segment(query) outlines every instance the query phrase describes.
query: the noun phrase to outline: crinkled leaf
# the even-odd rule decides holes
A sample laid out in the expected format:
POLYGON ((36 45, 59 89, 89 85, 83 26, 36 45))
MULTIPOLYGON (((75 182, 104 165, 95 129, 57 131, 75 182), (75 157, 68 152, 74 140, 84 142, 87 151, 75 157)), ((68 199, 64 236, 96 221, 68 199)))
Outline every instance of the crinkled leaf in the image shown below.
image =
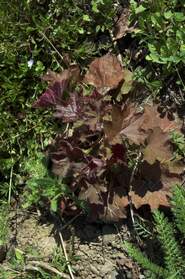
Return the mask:
POLYGON ((55 107, 56 105, 61 103, 62 101, 64 90, 65 90, 67 86, 67 82, 68 81, 64 80, 60 82, 56 82, 47 89, 39 98, 33 105, 33 107, 38 108, 36 107, 41 107, 45 108, 50 107, 55 107))
POLYGON ((156 159, 157 160, 160 162, 168 161, 168 160, 172 159, 173 156, 172 147, 169 140, 169 133, 166 133, 161 130, 161 128, 157 127, 155 128, 154 128, 151 134, 148 138, 147 146, 144 151, 144 160, 151 164, 155 163, 156 159))
POLYGON ((118 87, 119 85, 123 80, 124 79, 123 72, 122 68, 116 56, 113 55, 109 53, 99 58, 97 58, 91 63, 89 67, 89 71, 86 74, 84 80, 85 83, 93 85, 102 95, 106 94, 109 91, 118 87))
POLYGON ((76 93, 72 93, 74 94, 70 94, 70 96, 67 102, 62 102, 65 104, 61 105, 56 105, 56 112, 54 113, 54 117, 59 118, 63 120, 63 122, 67 122, 68 123, 73 122, 79 119, 81 115, 82 111, 82 105, 81 107, 80 96, 76 93))
POLYGON ((105 136, 108 142, 111 144, 121 143, 124 136, 126 137, 133 142, 137 144, 143 143, 144 140, 146 136, 145 136, 143 140, 143 135, 142 131, 139 130, 139 127, 142 121, 140 117, 141 114, 136 112, 136 108, 132 105, 127 105, 129 106, 124 106, 123 109, 121 107, 117 106, 113 106, 112 111, 112 121, 104 121, 104 128, 105 136))
POLYGON ((132 105, 127 105, 122 108, 117 106, 113 106, 112 111, 111 121, 104 121, 104 130, 106 138, 109 143, 113 144, 117 143, 121 143, 124 136, 130 141, 138 145, 144 144, 146 140, 150 134, 150 131, 158 127, 165 132, 169 131, 175 128, 179 128, 180 123, 178 123, 175 121, 170 121, 167 117, 161 118, 156 105, 151 106, 147 105, 145 108, 143 113, 137 113, 136 108, 132 105))
POLYGON ((67 69, 65 70, 60 73, 56 73, 50 70, 42 77, 43 80, 48 82, 50 86, 57 82, 60 83, 65 80, 69 82, 71 80, 75 82, 80 80, 80 69, 78 65, 72 65, 67 69))
POLYGON ((48 89, 45 91, 33 105, 33 107, 54 107, 54 106, 62 104, 64 91, 68 88, 69 89, 70 82, 71 83, 77 82, 80 78, 80 70, 78 65, 72 65, 66 70, 60 73, 56 73, 49 70, 47 74, 43 76, 43 80, 48 81, 49 85, 48 89))
POLYGON ((159 162, 157 159, 154 163, 150 164, 146 161, 143 162, 140 167, 140 177, 137 177, 137 180, 134 181, 132 190, 129 194, 132 200, 133 204, 137 209, 145 205, 149 206, 151 210, 155 210, 161 206, 170 207, 169 201, 169 197, 171 196, 172 189, 174 185, 182 183, 184 169, 182 164, 177 161, 163 162, 159 162))
POLYGON ((156 128, 154 127, 160 127, 163 132, 167 132, 171 130, 179 128, 179 124, 180 126, 182 125, 179 121, 169 120, 166 114, 164 117, 161 117, 160 112, 159 114, 157 105, 153 104, 154 105, 146 105, 144 109, 144 112, 142 118, 143 118, 143 122, 140 128, 146 131, 152 129, 156 128))

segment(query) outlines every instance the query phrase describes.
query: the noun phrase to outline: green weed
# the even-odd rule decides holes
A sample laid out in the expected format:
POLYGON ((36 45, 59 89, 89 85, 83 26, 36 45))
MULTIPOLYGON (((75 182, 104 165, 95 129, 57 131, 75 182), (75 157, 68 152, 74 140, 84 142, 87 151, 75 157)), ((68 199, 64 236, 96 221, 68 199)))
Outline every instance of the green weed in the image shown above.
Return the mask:
MULTIPOLYGON (((173 194, 171 203, 174 217, 173 222, 169 221, 162 212, 158 211, 154 212, 153 216, 154 218, 154 228, 156 231, 158 240, 162 249, 164 256, 160 253, 161 254, 157 256, 160 258, 161 266, 151 261, 147 256, 131 243, 125 242, 124 247, 130 256, 140 265, 147 271, 147 278, 174 278, 179 279, 184 278, 185 270, 184 260, 185 256, 183 249, 181 244, 184 239, 185 233, 185 218, 184 220, 185 212, 185 208, 184 204, 185 198, 185 190, 180 186, 175 186, 173 194), (176 236, 178 233, 179 239, 177 240, 176 236)), ((142 231, 145 233, 145 230, 142 231)))
POLYGON ((140 80, 152 91, 160 91, 165 84, 166 80, 173 74, 176 79, 177 84, 181 86, 184 91, 184 85, 181 77, 179 77, 179 73, 183 67, 185 60, 185 37, 184 33, 185 23, 185 17, 184 13, 185 9, 185 5, 183 1, 174 0, 170 1, 160 0, 155 1, 151 0, 145 0, 141 2, 130 0, 131 13, 130 20, 135 27, 133 36, 138 39, 139 50, 146 49, 147 51, 145 58, 148 62, 146 65, 145 69, 138 68, 136 73, 140 74, 140 80))

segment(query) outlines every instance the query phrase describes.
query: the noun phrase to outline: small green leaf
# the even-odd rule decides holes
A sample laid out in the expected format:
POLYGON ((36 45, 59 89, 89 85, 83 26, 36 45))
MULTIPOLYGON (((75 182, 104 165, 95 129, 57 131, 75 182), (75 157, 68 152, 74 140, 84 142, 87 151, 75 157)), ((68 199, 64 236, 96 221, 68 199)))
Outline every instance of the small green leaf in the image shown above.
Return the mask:
POLYGON ((96 27, 96 33, 98 33, 100 31, 101 27, 102 26, 98 25, 96 27))
POLYGON ((154 53, 150 53, 152 54, 146 56, 146 60, 160 63, 161 62, 159 58, 159 55, 154 53))
POLYGON ((149 51, 153 53, 154 52, 156 51, 156 47, 152 44, 148 43, 148 47, 149 51))
POLYGON ((141 13, 147 9, 142 5, 139 5, 135 10, 136 15, 137 14, 141 13))
POLYGON ((185 53, 185 44, 182 44, 180 47, 180 53, 181 51, 184 55, 185 53))
POLYGON ((88 22, 92 20, 90 18, 89 15, 85 14, 84 14, 83 16, 83 20, 88 22))
POLYGON ((84 29, 82 28, 78 28, 78 33, 80 34, 84 34, 84 29))
POLYGON ((44 71, 45 67, 41 61, 37 61, 36 65, 35 70, 37 73, 42 73, 44 71))
POLYGON ((173 14, 171 10, 170 11, 164 12, 164 15, 165 19, 169 19, 172 18, 173 14))
POLYGON ((98 6, 97 8, 97 3, 93 2, 92 5, 92 11, 95 13, 99 13, 98 6))
POLYGON ((180 22, 185 20, 185 16, 184 13, 180 12, 175 12, 173 15, 176 21, 180 22))
POLYGON ((132 87, 133 79, 133 73, 130 71, 126 69, 124 71, 124 82, 121 88, 121 93, 124 94, 128 94, 132 87))
POLYGON ((21 250, 17 248, 15 248, 15 256, 18 261, 23 261, 24 259, 24 252, 21 250))
POLYGON ((51 210, 54 212, 56 212, 58 207, 57 204, 57 200, 56 199, 52 199, 50 205, 51 210))
POLYGON ((137 7, 137 2, 134 0, 130 0, 130 5, 132 10, 135 11, 137 7))

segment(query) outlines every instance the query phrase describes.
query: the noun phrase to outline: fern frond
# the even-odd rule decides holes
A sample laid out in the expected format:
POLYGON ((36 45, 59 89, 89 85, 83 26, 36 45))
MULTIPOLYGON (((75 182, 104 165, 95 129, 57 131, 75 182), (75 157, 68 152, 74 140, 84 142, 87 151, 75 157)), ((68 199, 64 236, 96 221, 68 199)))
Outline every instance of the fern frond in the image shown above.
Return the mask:
POLYGON ((134 228, 139 237, 146 238, 150 238, 152 237, 152 233, 151 230, 146 222, 147 221, 145 221, 142 219, 138 217, 134 219, 136 220, 135 221, 133 225, 134 225, 134 228))
POLYGON ((151 262, 149 258, 139 249, 130 243, 125 241, 124 243, 124 247, 127 252, 129 255, 131 257, 140 265, 145 269, 150 271, 152 276, 157 276, 156 278, 164 277, 165 271, 163 268, 151 262))
POLYGON ((165 254, 164 261, 165 259, 165 266, 168 272, 168 276, 171 276, 175 274, 179 274, 174 278, 183 278, 181 277, 183 266, 183 258, 180 247, 175 238, 173 226, 169 223, 167 219, 162 212, 156 211, 153 214, 156 225, 156 228, 158 233, 158 237, 161 244, 164 252, 165 254))
POLYGON ((180 186, 176 185, 178 186, 174 187, 173 195, 171 200, 172 208, 173 213, 175 218, 176 224, 177 227, 183 235, 185 239, 185 188, 184 190, 183 186, 180 186))

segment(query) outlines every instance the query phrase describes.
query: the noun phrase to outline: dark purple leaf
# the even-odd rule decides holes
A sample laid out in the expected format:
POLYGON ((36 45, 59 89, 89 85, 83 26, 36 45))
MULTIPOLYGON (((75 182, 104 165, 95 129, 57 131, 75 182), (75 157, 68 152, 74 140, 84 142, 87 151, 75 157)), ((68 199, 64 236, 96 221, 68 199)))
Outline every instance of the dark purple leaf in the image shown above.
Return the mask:
POLYGON ((125 163, 126 159, 126 150, 123 144, 117 144, 113 145, 111 149, 112 149, 112 154, 113 154, 111 159, 116 162, 119 161, 124 161, 125 163))
POLYGON ((70 123, 68 122, 73 122, 79 119, 82 111, 82 108, 80 102, 80 95, 79 97, 76 93, 72 93, 66 103, 67 104, 61 105, 56 105, 56 113, 54 113, 54 117, 59 118, 60 118, 65 122, 70 123))
POLYGON ((67 80, 64 80, 60 82, 55 82, 53 85, 49 86, 49 87, 39 98, 33 105, 33 107, 37 108, 38 107, 53 107, 62 103, 63 94, 65 89, 66 89, 68 82, 67 80))

